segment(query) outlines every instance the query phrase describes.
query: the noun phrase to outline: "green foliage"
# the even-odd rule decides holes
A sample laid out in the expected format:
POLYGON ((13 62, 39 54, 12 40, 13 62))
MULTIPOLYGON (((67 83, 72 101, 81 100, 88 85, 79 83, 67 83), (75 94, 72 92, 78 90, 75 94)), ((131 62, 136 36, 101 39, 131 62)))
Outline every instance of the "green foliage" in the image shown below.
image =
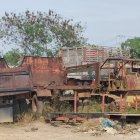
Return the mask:
POLYGON ((31 12, 27 10, 23 13, 15 14, 17 13, 5 13, 5 17, 4 15, 0 20, 0 23, 1 35, 3 42, 8 44, 12 43, 16 43, 20 48, 25 55, 42 56, 47 56, 47 54, 50 54, 50 50, 53 55, 55 55, 59 47, 77 47, 85 43, 86 41, 82 34, 84 28, 79 24, 81 23, 73 23, 73 20, 65 19, 61 17, 61 16, 50 10, 49 11, 48 13, 44 12, 31 12))
POLYGON ((5 59, 10 66, 16 66, 17 65, 20 58, 22 54, 20 53, 19 49, 12 49, 11 51, 7 52, 4 56, 5 59))
POLYGON ((137 112, 136 109, 133 107, 131 107, 127 109, 127 112, 131 114, 140 114, 140 109, 138 108, 137 112))
POLYGON ((122 48, 130 48, 131 57, 134 58, 140 58, 140 37, 134 37, 136 38, 126 40, 125 42, 121 44, 122 48))

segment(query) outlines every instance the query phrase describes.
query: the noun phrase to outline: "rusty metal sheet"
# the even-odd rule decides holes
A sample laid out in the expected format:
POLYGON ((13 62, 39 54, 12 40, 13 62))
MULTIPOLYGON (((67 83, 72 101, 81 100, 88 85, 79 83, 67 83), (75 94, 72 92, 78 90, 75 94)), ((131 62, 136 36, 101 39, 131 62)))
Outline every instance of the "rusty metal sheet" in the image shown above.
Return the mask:
POLYGON ((12 74, 16 73, 15 74, 21 73, 19 74, 26 73, 30 73, 30 69, 29 66, 22 66, 24 67, 19 67, 11 68, 7 67, 9 68, 4 68, 0 69, 0 75, 5 75, 3 74, 8 75, 14 73, 12 74))
POLYGON ((65 86, 49 86, 43 87, 50 90, 56 89, 65 90, 83 90, 94 89, 94 87, 92 86, 78 86, 70 85, 72 86, 68 85, 63 85, 65 86))
POLYGON ((66 69, 67 74, 68 73, 83 72, 88 72, 88 70, 92 71, 93 74, 94 72, 95 84, 96 86, 99 85, 100 81, 100 63, 98 62, 94 62, 91 64, 82 65, 69 67, 66 69))
POLYGON ((91 97, 91 93, 87 92, 82 92, 78 93, 78 95, 79 98, 86 97, 91 97))
MULTIPOLYGON (((15 100, 16 99, 30 99, 31 97, 30 92, 22 92, 24 91, 20 92, 20 94, 16 94, 15 100), (27 93, 28 93, 28 94, 27 95, 27 93)), ((19 93, 19 92, 18 91, 18 93, 19 93)))
POLYGON ((19 91, 19 90, 13 91, 12 89, 11 91, 4 91, 4 92, 0 92, 0 97, 2 97, 2 96, 13 96, 16 95, 16 98, 22 98, 23 96, 22 96, 23 94, 26 94, 26 96, 23 97, 29 98, 29 94, 30 94, 30 89, 26 89, 27 90, 19 91), (21 95, 21 96, 20 96, 21 95))
POLYGON ((139 77, 135 75, 127 75, 126 78, 126 85, 128 90, 140 90, 140 77, 139 77))
POLYGON ((32 89, 32 85, 30 79, 30 73, 28 67, 20 67, 18 68, 9 68, 1 69, 0 72, 0 92, 1 96, 4 95, 14 95, 19 94, 16 92, 23 92, 30 91, 32 89))
POLYGON ((80 72, 78 71, 83 72, 87 71, 87 70, 92 68, 94 71, 96 68, 96 66, 97 68, 100 63, 98 62, 94 62, 91 64, 87 64, 75 66, 67 67, 66 70, 68 73, 80 72))
POLYGON ((136 89, 136 85, 135 76, 131 75, 127 75, 126 78, 126 85, 128 90, 132 90, 136 89))
POLYGON ((46 89, 37 89, 37 96, 40 97, 47 96, 48 97, 52 96, 51 91, 46 89))
POLYGON ((63 68, 62 63, 62 59, 60 58, 41 57, 37 57, 27 56, 23 59, 21 66, 30 65, 32 76, 32 81, 34 86, 44 86, 50 84, 51 84, 52 81, 55 81, 55 84, 59 85, 63 85, 65 81, 66 77, 66 75, 63 68))

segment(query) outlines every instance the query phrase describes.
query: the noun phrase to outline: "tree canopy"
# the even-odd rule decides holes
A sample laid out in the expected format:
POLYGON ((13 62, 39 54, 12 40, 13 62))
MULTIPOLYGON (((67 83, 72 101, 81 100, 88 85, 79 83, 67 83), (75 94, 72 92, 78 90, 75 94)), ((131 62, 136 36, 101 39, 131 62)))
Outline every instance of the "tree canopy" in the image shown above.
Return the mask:
POLYGON ((16 66, 17 65, 19 60, 21 56, 21 53, 19 49, 14 49, 13 47, 13 49, 7 52, 4 56, 5 59, 10 66, 16 66))
POLYGON ((83 36, 83 34, 84 28, 82 27, 80 22, 76 23, 74 23, 72 19, 66 19, 62 17, 53 11, 49 10, 49 12, 48 13, 44 12, 36 11, 38 12, 31 12, 27 10, 23 13, 18 13, 20 14, 14 13, 5 13, 5 14, 0 20, 0 30, 1 34, 0 37, 4 44, 8 44, 15 43, 20 49, 22 53, 26 55, 41 56, 47 56, 56 54, 58 48, 61 47, 77 47, 84 44, 86 40, 83 36))
POLYGON ((132 39, 128 39, 120 45, 122 46, 120 47, 125 48, 130 48, 130 53, 132 58, 140 58, 140 37, 136 37, 132 39))

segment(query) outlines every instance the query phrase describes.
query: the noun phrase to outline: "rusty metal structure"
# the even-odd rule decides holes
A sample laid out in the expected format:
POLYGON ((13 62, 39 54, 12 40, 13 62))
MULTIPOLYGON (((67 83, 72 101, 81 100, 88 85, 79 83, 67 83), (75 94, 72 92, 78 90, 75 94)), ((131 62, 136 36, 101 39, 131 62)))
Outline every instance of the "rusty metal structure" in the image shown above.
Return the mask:
POLYGON ((62 59, 61 58, 39 57, 35 57, 27 56, 23 58, 21 65, 21 67, 28 66, 30 67, 31 77, 31 81, 34 88, 34 90, 37 94, 37 96, 51 96, 51 92, 46 89, 44 89, 45 86, 50 85, 61 85, 65 84, 66 80, 65 68, 64 70, 62 63, 62 59))
POLYGON ((36 57, 26 56, 28 57, 24 57, 22 62, 21 65, 22 66, 30 66, 30 68, 32 76, 32 80, 33 86, 44 86, 48 84, 53 81, 55 81, 56 84, 63 84, 65 79, 64 74, 64 70, 62 65, 62 61, 61 58, 41 57, 36 57))
POLYGON ((106 83, 106 92, 107 92, 112 95, 113 99, 111 106, 112 108, 111 112, 118 112, 122 113, 129 112, 130 108, 133 109, 131 108, 135 109, 135 113, 138 113, 138 106, 140 91, 140 60, 138 59, 131 59, 113 58, 108 58, 101 66, 101 70, 103 69, 107 69, 108 72, 106 80, 101 80, 101 82, 106 83), (112 63, 112 67, 111 65, 112 63))
POLYGON ((30 79, 30 72, 28 67, 20 67, 18 68, 14 68, 10 69, 12 68, 1 69, 0 72, 0 97, 3 96, 8 96, 20 94, 24 93, 29 92, 32 90, 32 85, 30 79))
MULTIPOLYGON (((115 58, 107 58, 103 63, 99 63, 99 65, 97 62, 86 66, 84 65, 72 67, 68 68, 67 71, 68 73, 77 71, 80 72, 87 71, 92 67, 92 71, 95 71, 95 76, 93 76, 92 80, 87 82, 86 85, 86 89, 81 80, 81 85, 79 85, 75 87, 64 87, 55 87, 60 90, 67 89, 73 89, 75 92, 73 96, 74 104, 73 114, 63 113, 65 114, 49 114, 48 118, 59 120, 80 120, 78 121, 84 120, 88 118, 92 118, 98 116, 106 115, 111 117, 114 116, 118 116, 121 118, 122 114, 124 116, 138 117, 140 113, 139 111, 140 95, 140 59, 135 59, 115 58)), ((49 87, 48 87, 48 89, 53 89, 49 87)))
MULTIPOLYGON (((59 120, 67 120, 71 119, 78 120, 83 120, 88 118, 92 118, 96 116, 102 116, 106 114, 122 114, 131 112, 133 109, 133 112, 139 114, 140 88, 140 59, 110 58, 106 59, 103 63, 97 62, 92 62, 91 64, 87 64, 69 67, 65 68, 63 65, 62 58, 43 57, 39 57, 25 56, 22 61, 20 66, 15 68, 9 68, 6 63, 4 59, 1 59, 0 64, 0 98, 1 102, 0 109, 0 114, 4 114, 5 108, 7 107, 6 114, 7 110, 11 116, 14 116, 15 105, 14 104, 23 100, 28 100, 31 104, 34 112, 41 113, 43 108, 43 102, 48 101, 50 106, 54 107, 54 111, 47 115, 47 118, 50 120, 54 119, 59 120), (86 74, 89 78, 85 80, 68 77, 68 74, 73 73, 80 73, 86 74)), ((3 121, 4 115, 2 119, 2 123, 3 121)), ((10 119, 11 122, 14 119, 10 119)), ((9 121, 9 118, 6 119, 9 121)))

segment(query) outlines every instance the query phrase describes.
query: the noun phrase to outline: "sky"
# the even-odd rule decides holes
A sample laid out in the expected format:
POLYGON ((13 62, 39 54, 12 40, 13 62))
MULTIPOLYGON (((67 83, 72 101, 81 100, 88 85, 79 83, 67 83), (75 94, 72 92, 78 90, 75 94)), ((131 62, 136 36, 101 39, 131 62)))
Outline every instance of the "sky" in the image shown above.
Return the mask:
POLYGON ((74 22, 78 22, 81 21, 81 24, 86 27, 84 34, 90 44, 94 44, 98 45, 115 47, 128 38, 133 38, 140 35, 140 0, 21 0, 0 0, 0 18, 3 14, 4 15, 5 10, 7 12, 17 12, 15 13, 26 11, 24 10, 41 11, 46 12, 50 9, 61 15, 61 16, 69 19, 73 18, 74 22))

